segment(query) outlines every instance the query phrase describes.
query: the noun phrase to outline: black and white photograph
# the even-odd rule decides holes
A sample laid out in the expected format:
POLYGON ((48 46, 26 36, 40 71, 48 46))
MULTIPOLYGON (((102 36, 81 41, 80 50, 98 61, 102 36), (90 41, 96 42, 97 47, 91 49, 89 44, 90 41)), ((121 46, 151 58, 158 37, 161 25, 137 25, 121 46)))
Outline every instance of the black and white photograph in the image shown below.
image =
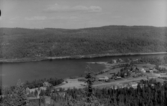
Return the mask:
POLYGON ((0 106, 167 106, 167 0, 0 0, 0 106))

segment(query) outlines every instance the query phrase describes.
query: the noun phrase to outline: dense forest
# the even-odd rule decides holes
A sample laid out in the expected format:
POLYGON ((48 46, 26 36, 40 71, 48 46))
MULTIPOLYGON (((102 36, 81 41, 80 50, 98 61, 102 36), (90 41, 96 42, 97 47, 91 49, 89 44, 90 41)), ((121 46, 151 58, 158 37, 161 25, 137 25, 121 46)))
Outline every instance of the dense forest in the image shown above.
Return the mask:
MULTIPOLYGON (((87 100, 88 94, 87 89, 70 89, 66 91, 66 95, 63 97, 59 95, 51 95, 52 99, 55 101, 54 106, 167 106, 167 82, 161 83, 155 81, 157 80, 153 80, 154 79, 147 81, 145 80, 141 80, 137 88, 136 89, 132 88, 127 88, 111 89, 107 88, 109 89, 103 88, 105 89, 94 89, 93 88, 92 93, 89 103, 87 100)), ((48 93, 44 93, 40 96, 43 96, 47 94, 48 93)), ((63 91, 58 91, 61 92, 63 91)))
MULTIPOLYGON (((94 89, 92 98, 95 98, 93 99, 92 99, 92 104, 96 102, 93 102, 93 101, 97 100, 99 105, 100 106, 137 106, 166 106, 167 104, 167 83, 165 82, 162 84, 152 80, 153 81, 141 81, 137 88, 138 89, 130 88, 110 89, 94 89)), ((67 93, 68 97, 70 95, 71 98, 77 101, 82 101, 83 98, 80 97, 86 97, 86 96, 83 90, 68 90, 67 93)), ((78 103, 74 101, 74 105, 76 103, 78 103)), ((70 102, 72 101, 68 101, 66 102, 70 102)), ((81 105, 79 106, 83 106, 85 105, 81 105)), ((65 99, 64 100, 65 102, 65 99)))
POLYGON ((167 51, 167 28, 165 27, 138 26, 106 26, 102 27, 93 28, 77 29, 56 29, 52 28, 38 29, 34 29, 12 28, 0 28, 0 59, 33 58, 41 58, 57 56, 68 56, 83 55, 100 54, 104 54, 108 53, 112 54, 121 53, 127 53, 150 52, 159 52, 163 51, 163 52, 167 51))

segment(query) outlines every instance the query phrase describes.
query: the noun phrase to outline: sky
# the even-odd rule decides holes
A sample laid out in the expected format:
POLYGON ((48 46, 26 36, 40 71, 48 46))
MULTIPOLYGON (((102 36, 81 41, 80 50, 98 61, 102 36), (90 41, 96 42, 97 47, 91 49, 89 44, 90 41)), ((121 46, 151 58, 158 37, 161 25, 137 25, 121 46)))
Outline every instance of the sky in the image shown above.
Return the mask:
POLYGON ((151 26, 167 26, 167 0, 0 0, 0 8, 2 12, 0 19, 0 27, 12 27, 35 28, 67 28, 69 29, 78 28, 97 27, 109 25, 124 25, 131 26, 135 25, 146 26, 144 25, 151 26))

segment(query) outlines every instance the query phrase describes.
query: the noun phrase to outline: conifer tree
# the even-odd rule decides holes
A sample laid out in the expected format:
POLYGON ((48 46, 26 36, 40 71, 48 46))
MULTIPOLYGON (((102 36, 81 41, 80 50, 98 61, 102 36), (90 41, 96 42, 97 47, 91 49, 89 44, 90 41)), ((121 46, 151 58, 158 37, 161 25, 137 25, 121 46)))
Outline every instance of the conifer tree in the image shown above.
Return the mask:
POLYGON ((27 102, 26 90, 25 89, 22 83, 20 82, 22 81, 19 81, 16 86, 12 89, 9 89, 5 90, 4 95, 3 102, 4 106, 26 106, 27 102))
POLYGON ((88 71, 85 78, 88 80, 86 80, 87 86, 87 102, 90 103, 91 101, 93 90, 92 85, 94 81, 94 77, 92 75, 91 71, 90 66, 87 66, 87 69, 88 71))

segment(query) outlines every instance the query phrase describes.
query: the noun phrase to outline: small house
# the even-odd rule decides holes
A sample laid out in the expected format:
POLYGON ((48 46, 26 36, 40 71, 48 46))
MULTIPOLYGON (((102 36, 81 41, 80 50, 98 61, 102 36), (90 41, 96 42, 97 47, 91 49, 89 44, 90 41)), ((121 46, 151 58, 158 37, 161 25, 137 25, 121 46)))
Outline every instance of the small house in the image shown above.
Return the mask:
POLYGON ((102 77, 97 80, 101 81, 108 81, 110 79, 106 76, 104 77, 102 77))
POLYGON ((113 59, 115 60, 112 60, 113 65, 114 64, 117 63, 117 60, 113 59))
POLYGON ((144 73, 146 73, 146 70, 143 68, 142 67, 140 71, 144 73))
POLYGON ((167 65, 160 65, 159 68, 166 69, 167 71, 167 65))
POLYGON ((132 87, 133 88, 137 88, 138 84, 137 82, 129 82, 131 83, 127 84, 128 88, 132 87))
POLYGON ((117 80, 122 78, 123 77, 117 76, 115 79, 117 80))
POLYGON ((50 83, 45 81, 43 84, 44 87, 50 87, 52 85, 50 83))
POLYGON ((118 60, 121 64, 123 61, 123 60, 119 58, 118 60))

